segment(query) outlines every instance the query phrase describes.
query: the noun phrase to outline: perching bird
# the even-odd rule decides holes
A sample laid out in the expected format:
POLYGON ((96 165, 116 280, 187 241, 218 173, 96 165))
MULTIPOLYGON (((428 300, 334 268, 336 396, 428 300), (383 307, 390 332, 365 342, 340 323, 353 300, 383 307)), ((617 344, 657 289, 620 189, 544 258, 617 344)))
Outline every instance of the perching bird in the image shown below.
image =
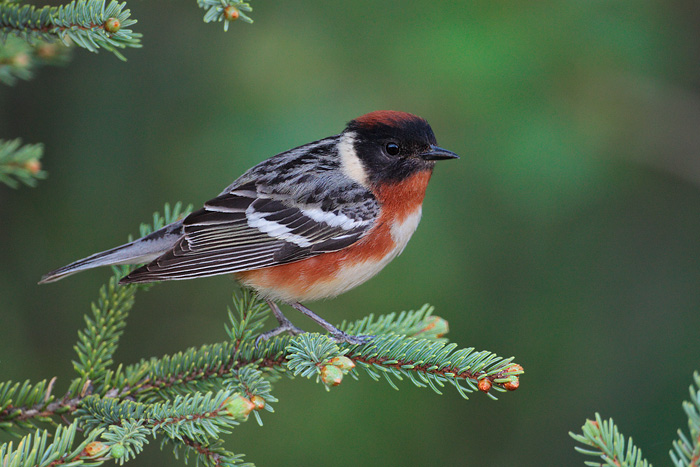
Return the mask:
POLYGON ((259 337, 264 340, 283 332, 302 333, 282 313, 276 302, 289 304, 324 327, 336 341, 356 344, 367 341, 363 336, 351 336, 339 330, 304 306, 302 302, 334 297, 363 283, 375 275, 403 250, 419 223, 425 191, 436 161, 457 158, 457 154, 438 147, 432 129, 424 119, 408 113, 393 111, 376 111, 350 121, 343 132, 276 155, 251 168, 215 198, 205 203, 203 208, 140 239, 77 261, 45 275, 39 283, 52 282, 77 272, 100 266, 147 263, 121 279, 121 284, 187 279, 230 273, 243 285, 251 288, 267 301, 280 326, 259 337))

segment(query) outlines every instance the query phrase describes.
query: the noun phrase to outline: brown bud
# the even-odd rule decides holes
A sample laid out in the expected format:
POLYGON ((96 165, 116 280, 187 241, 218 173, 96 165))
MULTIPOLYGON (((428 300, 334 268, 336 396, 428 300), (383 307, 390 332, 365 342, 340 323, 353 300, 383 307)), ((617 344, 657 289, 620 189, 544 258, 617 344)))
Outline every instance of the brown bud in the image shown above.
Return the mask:
POLYGON ((56 56, 58 52, 58 48, 57 44, 53 43, 42 43, 36 47, 35 52, 37 56, 44 59, 48 59, 52 58, 56 56))
POLYGON ((30 159, 24 163, 24 168, 30 172, 31 174, 36 175, 41 169, 41 164, 39 160, 35 159, 30 159))
POLYGON ((339 385, 342 381, 343 377, 343 373, 341 369, 333 365, 324 365, 321 370, 321 378, 323 382, 327 386, 335 386, 339 385))
POLYGON ((449 332, 449 325, 448 321, 440 317, 436 316, 430 317, 427 325, 421 330, 416 334, 420 334, 427 333, 432 334, 439 338, 443 336, 449 332))
POLYGON ((106 449, 105 445, 101 442, 97 441, 96 441, 89 443, 85 448, 85 452, 87 456, 92 457, 96 456, 106 449))
POLYGON ((260 410, 264 408, 265 406, 265 400, 262 396, 255 395, 250 398, 250 401, 254 404, 255 408, 255 410, 260 410))
POLYGON ((339 356, 331 359, 330 362, 331 365, 335 366, 344 372, 347 372, 355 367, 355 363, 349 358, 345 356, 339 356))
POLYGON ((509 366, 507 370, 510 373, 519 372, 523 372, 524 370, 522 366, 518 364, 513 364, 509 366))
POLYGON ((237 395, 233 397, 228 399, 224 403, 224 408, 228 411, 229 415, 236 419, 246 419, 251 411, 255 409, 255 404, 248 399, 240 395, 237 395))
POLYGON ((11 63, 15 66, 22 68, 25 68, 29 66, 31 61, 30 56, 26 53, 18 53, 18 54, 11 58, 11 63))
POLYGON ((518 389, 519 385, 519 380, 517 379, 513 380, 515 381, 511 381, 504 384, 503 386, 506 390, 511 391, 518 389))
POLYGON ((487 378, 484 378, 478 381, 478 389, 483 392, 487 392, 491 389, 492 385, 491 381, 487 378))
POLYGON ((224 19, 228 21, 234 21, 238 19, 240 15, 239 10, 235 7, 231 5, 230 5, 223 9, 223 11, 224 19))

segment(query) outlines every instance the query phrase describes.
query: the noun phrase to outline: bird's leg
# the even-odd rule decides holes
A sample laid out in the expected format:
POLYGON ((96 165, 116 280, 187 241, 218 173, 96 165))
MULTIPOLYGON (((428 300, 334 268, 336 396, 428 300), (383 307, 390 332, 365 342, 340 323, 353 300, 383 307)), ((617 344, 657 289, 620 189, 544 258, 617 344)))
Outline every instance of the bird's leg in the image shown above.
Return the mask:
POLYGON ((328 322, 300 303, 297 302, 289 304, 294 308, 313 320, 326 330, 334 341, 341 343, 358 344, 364 344, 371 340, 374 337, 365 335, 361 336, 352 336, 340 330, 328 322))
POLYGON ((279 326, 262 334, 256 338, 256 347, 260 341, 266 341, 273 337, 285 332, 288 332, 292 335, 297 335, 303 333, 303 330, 293 325, 284 315, 277 304, 269 300, 265 300, 279 323, 279 326))

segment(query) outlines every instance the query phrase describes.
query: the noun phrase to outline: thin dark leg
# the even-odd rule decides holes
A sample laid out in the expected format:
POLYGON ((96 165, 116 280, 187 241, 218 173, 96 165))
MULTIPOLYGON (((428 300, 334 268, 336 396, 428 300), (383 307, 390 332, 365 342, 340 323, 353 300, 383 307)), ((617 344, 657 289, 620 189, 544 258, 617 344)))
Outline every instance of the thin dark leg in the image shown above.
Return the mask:
POLYGON ((293 335, 297 335, 303 333, 303 330, 293 325, 283 314, 277 304, 267 299, 266 301, 278 322, 279 322, 279 326, 271 330, 261 334, 256 340, 256 347, 260 341, 266 341, 273 337, 285 332, 287 332, 293 335))
POLYGON ((326 330, 336 342, 345 342, 351 344, 364 344, 371 340, 373 336, 352 336, 338 329, 328 322, 300 303, 298 302, 290 304, 291 306, 313 320, 326 330))

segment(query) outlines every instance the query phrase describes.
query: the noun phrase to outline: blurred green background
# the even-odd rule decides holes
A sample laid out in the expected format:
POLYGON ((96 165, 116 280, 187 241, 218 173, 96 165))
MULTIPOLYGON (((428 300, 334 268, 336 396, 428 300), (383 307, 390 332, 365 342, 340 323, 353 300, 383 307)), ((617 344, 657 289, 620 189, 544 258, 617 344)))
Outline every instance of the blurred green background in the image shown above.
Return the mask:
MULTIPOLYGON (((227 446, 260 466, 453 465, 584 465, 569 436, 597 411, 614 419, 656 465, 665 465, 677 428, 687 428, 680 401, 687 399, 692 372, 700 367, 700 5, 693 1, 397 2, 253 1, 255 24, 234 23, 227 34, 219 24, 205 25, 194 1, 164 2, 132 0, 128 4, 144 37, 142 50, 126 50, 126 64, 106 52, 95 55, 77 49, 69 67, 41 69, 34 80, 0 89, 0 137, 45 143, 47 179, 34 189, 0 187, 0 379, 36 380, 58 376, 57 389, 64 390, 72 377, 73 345, 84 314, 111 271, 98 270, 42 287, 35 284, 44 272, 122 242, 167 201, 200 204, 213 197, 250 166, 278 152, 340 131, 348 120, 374 109, 395 109, 420 114, 430 122, 441 145, 462 155, 462 159, 438 165, 425 202, 423 222, 405 252, 374 280, 334 300, 311 307, 332 322, 433 304, 450 325, 452 341, 514 358, 526 368, 519 390, 494 401, 479 393, 466 402, 453 389, 440 396, 404 381, 399 392, 364 375, 329 392, 308 380, 280 381, 273 389, 280 401, 261 429, 252 421, 236 429, 227 446)), ((115 359, 127 363, 225 339, 223 324, 234 284, 228 277, 162 284, 139 296, 115 359)), ((169 452, 161 453, 154 442, 133 466, 178 465, 169 452)), ((290 312, 298 325, 314 330, 313 324, 290 312)))

